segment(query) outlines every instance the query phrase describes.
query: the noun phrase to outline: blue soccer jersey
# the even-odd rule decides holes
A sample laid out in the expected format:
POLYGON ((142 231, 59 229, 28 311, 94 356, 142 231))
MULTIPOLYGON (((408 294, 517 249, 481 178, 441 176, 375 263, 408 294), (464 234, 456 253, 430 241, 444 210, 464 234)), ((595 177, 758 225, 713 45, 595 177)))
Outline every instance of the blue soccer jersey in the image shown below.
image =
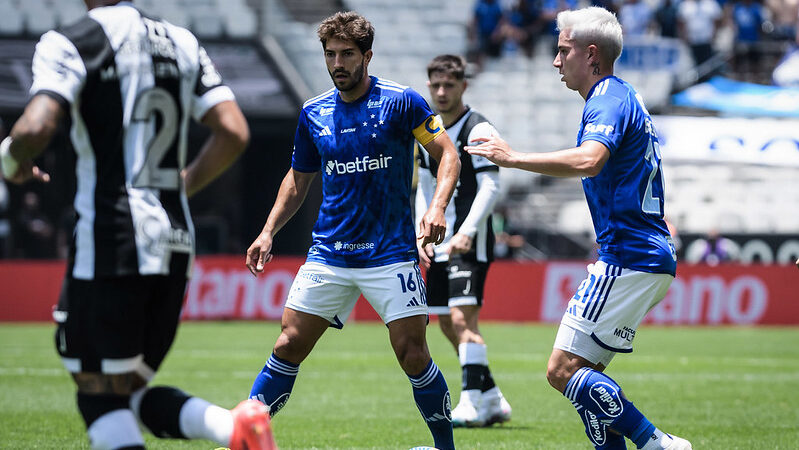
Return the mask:
POLYGON ((418 259, 410 200, 413 165, 413 143, 415 139, 425 145, 444 132, 444 128, 423 98, 411 88, 372 76, 370 89, 362 98, 350 103, 343 101, 335 88, 307 101, 302 108, 295 137, 292 168, 301 172, 322 172, 323 199, 313 233, 313 243, 306 260, 335 266, 355 268, 373 267, 418 259))
POLYGON ((676 274, 676 256, 673 244, 664 219, 664 189, 660 154, 657 134, 641 97, 629 84, 618 78, 611 76, 602 79, 594 85, 588 95, 577 140, 578 146, 588 140, 598 141, 609 149, 611 156, 597 176, 581 179, 600 247, 599 259, 610 264, 645 272, 676 274))

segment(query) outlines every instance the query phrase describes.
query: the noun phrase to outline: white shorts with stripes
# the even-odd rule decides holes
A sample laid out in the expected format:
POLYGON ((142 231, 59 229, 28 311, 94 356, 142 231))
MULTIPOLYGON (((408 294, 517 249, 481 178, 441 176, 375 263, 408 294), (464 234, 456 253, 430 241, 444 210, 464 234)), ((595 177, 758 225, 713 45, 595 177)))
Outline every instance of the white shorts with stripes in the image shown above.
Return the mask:
POLYGON ((599 345, 607 350, 626 353, 632 351, 632 344, 637 328, 649 310, 659 303, 664 297, 674 277, 668 274, 647 273, 612 265, 599 261, 588 266, 588 275, 569 302, 561 324, 582 332, 589 336, 599 345))
POLYGON ((363 295, 386 324, 405 317, 427 314, 426 288, 417 263, 411 261, 370 268, 343 268, 315 262, 306 262, 299 270, 291 287, 285 306, 291 309, 315 315, 327 319, 333 327, 342 328, 361 294, 363 295))

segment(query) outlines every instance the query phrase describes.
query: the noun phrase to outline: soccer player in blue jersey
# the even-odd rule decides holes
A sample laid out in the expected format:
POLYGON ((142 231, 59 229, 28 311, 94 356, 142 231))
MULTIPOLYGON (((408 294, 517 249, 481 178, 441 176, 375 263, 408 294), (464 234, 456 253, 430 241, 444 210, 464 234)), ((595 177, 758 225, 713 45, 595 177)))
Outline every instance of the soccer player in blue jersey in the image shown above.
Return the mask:
POLYGON ((581 176, 600 248, 598 261, 588 266, 588 275, 570 301, 561 323, 548 364, 547 375, 549 383, 573 403, 585 425, 587 435, 597 449, 624 449, 626 436, 640 449, 691 449, 687 440, 661 432, 629 401, 615 381, 603 373, 615 354, 631 352, 636 329, 648 311, 664 298, 677 270, 675 250, 664 219, 664 188, 657 134, 641 97, 629 84, 613 75, 613 65, 622 50, 622 30, 615 16, 603 8, 591 7, 558 14, 558 52, 553 63, 568 88, 578 91, 586 101, 576 147, 549 153, 517 153, 498 137, 482 139, 482 144, 465 148, 472 154, 484 156, 501 166, 518 168, 553 176, 581 176))
POLYGON ((321 170, 323 197, 306 262, 300 269, 289 292, 282 319, 282 331, 264 368, 254 381, 250 396, 268 405, 273 416, 287 401, 300 366, 327 327, 342 328, 361 292, 387 324, 390 341, 400 365, 411 381, 415 401, 439 449, 454 448, 451 419, 450 395, 444 378, 430 356, 426 342, 427 309, 424 283, 419 270, 416 238, 423 245, 442 242, 446 229, 445 210, 456 185, 460 168, 459 157, 443 126, 422 97, 412 89, 384 79, 367 75, 375 29, 365 18, 353 12, 335 14, 321 22, 318 33, 334 88, 307 101, 300 112, 291 167, 282 183, 263 230, 247 251, 246 264, 256 276, 271 259, 272 238, 300 207, 316 174, 321 170), (410 205, 414 139, 419 141, 439 164, 438 186, 415 235, 410 205))

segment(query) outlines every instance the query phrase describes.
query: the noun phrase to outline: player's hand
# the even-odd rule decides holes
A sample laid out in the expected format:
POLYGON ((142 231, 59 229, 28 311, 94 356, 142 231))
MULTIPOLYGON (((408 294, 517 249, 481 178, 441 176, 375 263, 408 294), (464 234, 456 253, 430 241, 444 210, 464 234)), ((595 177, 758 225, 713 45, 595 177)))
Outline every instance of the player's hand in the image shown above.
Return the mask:
POLYGON ((473 238, 465 234, 457 233, 450 239, 449 243, 448 254, 452 255, 459 254, 467 253, 472 247, 473 242, 473 238))
POLYGON ((508 144, 500 136, 492 136, 488 138, 484 137, 480 137, 470 141, 470 145, 465 146, 464 150, 473 155, 485 157, 497 165, 504 167, 510 167, 517 158, 518 153, 512 150, 508 144), (472 145, 476 143, 480 145, 472 145))
POLYGON ((429 268, 434 257, 434 250, 432 244, 428 244, 424 246, 420 246, 421 241, 417 240, 417 248, 421 264, 425 269, 429 268))
POLYGON ((446 231, 446 222, 443 209, 439 208, 429 208, 419 223, 419 229, 417 235, 417 246, 424 247, 429 244, 440 244, 444 239, 446 231))
POLYGON ((264 265, 270 262, 273 256, 271 252, 272 242, 272 236, 268 233, 262 232, 255 240, 248 249, 246 255, 246 265, 252 274, 257 277, 264 270, 264 265))
POLYGON ((5 179, 5 180, 15 184, 21 184, 31 180, 46 183, 50 181, 50 175, 42 170, 37 165, 36 167, 30 159, 19 163, 17 170, 13 176, 5 179))

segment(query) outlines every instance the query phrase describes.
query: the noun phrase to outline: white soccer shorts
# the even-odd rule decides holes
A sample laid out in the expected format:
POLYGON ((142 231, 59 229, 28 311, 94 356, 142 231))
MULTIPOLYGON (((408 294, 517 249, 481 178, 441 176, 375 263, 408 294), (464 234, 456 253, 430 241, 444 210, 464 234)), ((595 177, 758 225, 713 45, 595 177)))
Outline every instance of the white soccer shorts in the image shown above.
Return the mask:
MULTIPOLYGON (((561 321, 561 326, 567 326, 590 336, 594 342, 603 348, 615 352, 627 353, 632 351, 632 343, 639 325, 647 313, 663 299, 674 277, 669 274, 647 273, 612 265, 599 261, 588 266, 588 276, 581 284, 569 303, 561 321)), ((584 357, 578 352, 566 350, 584 357)))
POLYGON ((315 315, 327 319, 333 327, 342 328, 353 309, 361 292, 386 324, 395 320, 415 315, 427 315, 426 289, 417 262, 411 261, 397 263, 371 268, 344 268, 313 262, 306 262, 299 270, 291 287, 285 306, 291 309, 315 315))

